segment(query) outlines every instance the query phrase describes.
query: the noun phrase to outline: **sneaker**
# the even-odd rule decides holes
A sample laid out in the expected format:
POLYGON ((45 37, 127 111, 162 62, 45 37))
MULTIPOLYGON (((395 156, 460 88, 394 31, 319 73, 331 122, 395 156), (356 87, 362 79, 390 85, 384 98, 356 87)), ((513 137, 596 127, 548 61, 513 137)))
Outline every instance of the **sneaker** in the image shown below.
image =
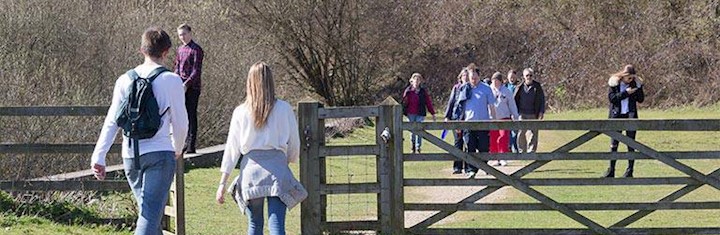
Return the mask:
POLYGON ((466 173, 466 177, 470 179, 474 178, 476 176, 477 172, 473 171, 470 171, 466 173))
POLYGON ((497 162, 493 163, 493 166, 500 166, 501 165, 500 161, 495 161, 497 162))
POLYGON ((629 168, 628 168, 623 175, 623 177, 628 178, 633 178, 633 169, 629 168))
POLYGON ((508 165, 508 162, 505 160, 500 160, 499 163, 500 166, 504 166, 508 165))

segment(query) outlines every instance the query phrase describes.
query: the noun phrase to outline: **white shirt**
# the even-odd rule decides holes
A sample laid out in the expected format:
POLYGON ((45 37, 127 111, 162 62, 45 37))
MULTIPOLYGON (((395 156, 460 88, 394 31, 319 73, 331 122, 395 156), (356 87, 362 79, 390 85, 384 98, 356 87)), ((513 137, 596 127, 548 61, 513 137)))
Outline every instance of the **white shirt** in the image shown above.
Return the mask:
MULTIPOLYGON (((153 138, 139 140, 139 151, 140 155, 151 152, 166 151, 172 151, 178 154, 182 153, 188 129, 188 121, 187 112, 185 106, 185 98, 183 84, 181 79, 177 74, 170 72, 164 72, 155 79, 152 84, 153 91, 161 113, 167 109, 168 110, 162 117, 161 127, 153 138)), ((116 114, 123 100, 127 98, 132 81, 125 73, 116 80, 111 105, 109 109, 91 159, 91 166, 95 164, 104 165, 106 156, 114 140, 117 133, 120 128, 116 123, 116 114)), ((136 73, 141 77, 146 77, 155 69, 161 65, 140 65, 135 68, 136 73)), ((122 150, 122 158, 130 158, 134 157, 133 149, 129 147, 128 138, 123 135, 122 150)))
POLYGON ((295 115, 290 104, 284 101, 278 99, 274 105, 266 124, 258 130, 255 126, 252 114, 246 105, 239 105, 234 111, 231 120, 228 136, 226 143, 221 166, 221 172, 230 174, 240 158, 241 154, 246 154, 253 150, 280 150, 284 152, 288 158, 288 162, 297 162, 299 158, 300 142, 298 130, 298 126, 295 115))
POLYGON ((514 120, 518 120, 519 118, 518 110, 516 104, 513 94, 508 88, 502 86, 498 89, 491 85, 492 91, 496 98, 494 105, 496 109, 496 117, 493 117, 494 120, 497 120, 507 118, 511 118, 514 120))
MULTIPOLYGON (((621 114, 627 114, 629 111, 629 97, 622 100, 621 101, 621 114)), ((621 92, 626 91, 627 88, 629 88, 629 84, 623 83, 625 82, 620 82, 620 90, 621 92)))

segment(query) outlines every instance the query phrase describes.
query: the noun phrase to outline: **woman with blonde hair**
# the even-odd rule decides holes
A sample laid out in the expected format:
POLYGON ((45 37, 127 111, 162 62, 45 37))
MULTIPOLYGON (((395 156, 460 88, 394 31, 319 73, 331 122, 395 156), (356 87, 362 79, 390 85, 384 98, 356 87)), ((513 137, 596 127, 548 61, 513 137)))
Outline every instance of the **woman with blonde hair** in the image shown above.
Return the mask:
MULTIPOLYGON (((410 122, 423 122, 427 112, 430 112, 434 122, 435 120, 435 111, 433 107, 432 101, 430 96, 425 88, 421 86, 422 82, 422 76, 418 73, 414 73, 410 79, 410 84, 403 93, 402 98, 403 112, 408 118, 410 122)), ((412 153, 420 153, 421 151, 422 138, 416 134, 411 134, 412 153)))
MULTIPOLYGON (((642 103, 644 100, 644 93, 642 87, 642 79, 637 76, 636 71, 633 65, 627 64, 623 70, 612 75, 608 81, 609 89, 608 95, 610 104, 609 107, 609 118, 619 118, 638 119, 637 107, 637 103, 642 103)), ((615 170, 616 160, 611 160, 609 167, 603 177, 615 177, 615 170)), ((628 167, 622 177, 633 177, 634 165, 634 160, 629 160, 628 167)), ((619 141, 611 139, 611 152, 617 152, 619 141)), ((630 138, 635 139, 636 131, 625 130, 626 134, 630 138)), ((628 146, 628 152, 634 152, 634 149, 628 146)))
POLYGON ((230 190, 242 213, 247 214, 248 220, 248 234, 255 235, 263 233, 263 205, 266 198, 268 202, 268 218, 269 230, 271 234, 285 234, 285 220, 286 210, 295 206, 307 196, 307 192, 294 177, 288 165, 292 162, 298 162, 300 146, 298 127, 295 115, 290 104, 275 97, 273 76, 270 67, 261 61, 251 67, 248 74, 246 85, 246 100, 234 110, 231 121, 221 167, 221 179, 215 198, 220 205, 224 202, 224 193, 227 180, 237 162, 241 157, 240 170, 240 175, 236 177, 230 190))

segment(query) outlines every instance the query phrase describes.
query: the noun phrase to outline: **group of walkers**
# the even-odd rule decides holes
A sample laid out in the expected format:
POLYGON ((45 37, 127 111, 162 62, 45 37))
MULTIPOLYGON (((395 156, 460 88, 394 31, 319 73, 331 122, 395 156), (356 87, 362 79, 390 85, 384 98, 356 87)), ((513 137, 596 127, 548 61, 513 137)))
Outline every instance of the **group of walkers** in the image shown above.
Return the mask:
MULTIPOLYGON (((166 69, 164 64, 172 44, 169 35, 159 27, 149 28, 143 33, 140 48, 145 61, 116 80, 111 103, 91 160, 91 167, 96 179, 103 180, 106 176, 106 156, 119 130, 123 129, 122 155, 125 175, 136 200, 139 211, 135 235, 162 234, 160 224, 175 170, 176 160, 182 160, 184 153, 196 152, 197 107, 200 94, 203 51, 193 40, 190 26, 184 24, 177 27, 178 37, 183 44, 177 50, 174 73, 166 69)), ((224 204, 227 189, 241 210, 248 218, 248 234, 263 234, 263 201, 268 203, 270 234, 285 234, 285 216, 288 208, 292 208, 307 197, 307 193, 291 172, 287 164, 299 161, 300 141, 296 117, 289 103, 276 97, 272 69, 262 61, 251 66, 246 79, 246 96, 243 102, 233 111, 221 167, 221 177, 216 193, 216 202, 224 204), (239 160, 241 174, 228 184, 228 179, 239 160)), ((457 82, 452 88, 444 117, 445 121, 520 120, 543 119, 545 111, 545 95, 541 84, 533 79, 534 71, 529 68, 522 70, 522 80, 517 78, 514 70, 509 71, 506 77, 496 71, 486 83, 481 80, 477 65, 470 64, 459 73, 457 82)), ((507 152, 532 153, 538 149, 538 130, 455 130, 453 134, 456 147, 471 153, 478 152, 503 153, 507 152)), ((637 104, 645 99, 640 80, 631 64, 623 70, 613 75, 609 81, 610 118, 637 118, 637 104)), ((435 122, 436 116, 431 97, 422 84, 422 76, 416 72, 410 79, 410 84, 403 94, 404 113, 411 122, 422 122, 429 112, 435 122)), ((453 164, 453 174, 466 174, 472 177, 478 172, 477 166, 456 160, 453 164)), ((412 153, 421 153, 422 139, 414 134, 411 138, 412 153)), ((615 163, 613 159, 604 177, 615 177, 615 163)), ((631 159, 624 177, 632 177, 634 163, 631 159)), ((617 152, 618 142, 612 139, 610 151, 617 152)), ((626 131, 629 137, 635 138, 635 131, 626 131)), ((503 167, 508 162, 498 161, 503 167)))
MULTIPOLYGON (((522 71, 522 78, 518 80, 516 70, 510 70, 505 78, 500 72, 496 72, 488 79, 481 80, 479 70, 475 64, 471 64, 461 70, 457 77, 457 83, 452 86, 444 116, 445 121, 526 120, 544 120, 546 100, 542 85, 534 79, 534 70, 528 67, 522 71)), ((454 146, 470 153, 480 152, 501 153, 533 153, 538 150, 538 129, 502 130, 473 130, 453 130, 454 146)), ((609 83, 610 118, 637 118, 637 103, 643 102, 644 98, 641 81, 632 65, 627 65, 623 70, 611 76, 609 83)), ((434 121, 436 113, 429 93, 422 85, 422 76, 418 73, 411 75, 410 84, 404 91, 402 97, 403 112, 410 122, 422 122, 429 111, 434 121)), ((453 174, 465 174, 469 177, 474 177, 478 172, 478 167, 460 160, 453 162, 453 174)), ((412 153, 421 153, 422 137, 411 134, 410 143, 412 153)), ((614 177, 616 160, 612 160, 604 177, 614 177)), ((630 160, 624 177, 633 177, 634 160, 630 160)), ((617 152, 618 141, 613 139, 611 143, 611 152, 617 152)), ((498 160, 495 165, 504 167, 508 164, 506 160, 498 160)), ((635 138, 636 131, 626 131, 627 136, 635 138)), ((628 151, 635 150, 628 147, 628 151)))
MULTIPOLYGON (((144 55, 144 62, 116 79, 112 100, 91 160, 92 171, 99 181, 106 177, 106 156, 119 130, 123 129, 122 155, 125 175, 135 198, 139 209, 135 235, 161 235, 161 221, 176 168, 176 161, 183 159, 183 154, 196 152, 197 108, 201 88, 202 48, 192 40, 191 26, 184 24, 176 29, 182 45, 176 51, 174 73, 167 69, 164 64, 172 44, 169 35, 159 27, 148 28, 141 36, 140 52, 144 55)), ((269 226, 270 234, 285 234, 285 218, 286 210, 295 206, 307 196, 307 192, 294 177, 288 166, 290 162, 298 162, 300 142, 296 118, 290 104, 276 97, 272 72, 267 64, 259 61, 250 68, 246 81, 246 98, 233 112, 222 164, 220 181, 216 194, 216 201, 222 205, 226 189, 230 192, 241 210, 248 218, 248 234, 263 234, 263 203, 268 200, 269 226), (241 174, 228 184, 228 177, 240 160, 241 174)))

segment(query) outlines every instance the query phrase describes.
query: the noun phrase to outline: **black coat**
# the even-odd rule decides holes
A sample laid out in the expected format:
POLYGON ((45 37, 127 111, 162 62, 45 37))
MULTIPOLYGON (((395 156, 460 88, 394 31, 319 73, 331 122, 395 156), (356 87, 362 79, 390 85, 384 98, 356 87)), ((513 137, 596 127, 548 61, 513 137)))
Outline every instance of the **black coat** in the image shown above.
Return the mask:
POLYGON ((628 98, 628 118, 638 118, 637 107, 637 103, 642 103, 645 99, 642 84, 634 79, 628 86, 634 88, 639 87, 633 94, 629 94, 624 90, 620 90, 620 79, 616 77, 611 77, 609 83, 610 87, 609 88, 608 97, 610 102, 609 109, 609 118, 618 118, 621 114, 621 101, 626 98, 628 98))

